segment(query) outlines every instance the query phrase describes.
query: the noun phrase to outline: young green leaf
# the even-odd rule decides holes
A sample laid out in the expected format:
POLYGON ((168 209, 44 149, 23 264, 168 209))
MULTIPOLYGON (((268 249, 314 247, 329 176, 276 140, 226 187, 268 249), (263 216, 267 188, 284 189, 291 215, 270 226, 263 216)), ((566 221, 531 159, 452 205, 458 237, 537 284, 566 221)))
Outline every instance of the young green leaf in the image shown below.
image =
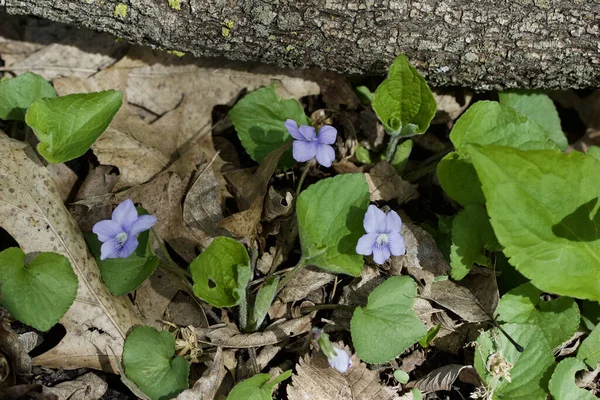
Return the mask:
POLYGON ((362 146, 358 145, 356 148, 355 155, 358 161, 363 164, 367 164, 367 165, 372 163, 371 157, 369 151, 369 150, 362 146))
MULTIPOLYGON (((293 119, 300 125, 312 125, 299 102, 295 99, 280 99, 275 92, 275 84, 254 91, 248 94, 234 105, 228 115, 238 134, 239 139, 249 155, 256 161, 260 163, 269 153, 278 148, 291 138, 284 124, 287 119, 293 119)), ((290 148, 283 156, 279 164, 283 169, 295 164, 290 148)))
POLYGON ((366 86, 359 86, 354 89, 355 93, 362 104, 366 105, 370 105, 372 101, 373 95, 369 88, 366 86))
POLYGON ((229 307, 237 305, 245 294, 245 289, 250 278, 250 259, 244 246, 235 240, 227 237, 217 237, 201 254, 192 261, 190 268, 194 283, 194 294, 216 307, 229 307))
POLYGON ((417 342, 424 348, 427 348, 431 342, 437 335, 438 334, 441 327, 441 324, 436 324, 436 325, 429 329, 426 335, 417 342))
POLYGON ((397 357, 409 347, 427 334, 427 328, 418 318, 413 309, 417 287, 412 278, 404 276, 395 276, 388 279, 373 290, 369 296, 367 306, 356 308, 351 321, 351 336, 357 354, 361 360, 372 364, 384 363, 397 357))
POLYGON ((558 363, 549 383, 550 394, 556 399, 581 400, 594 400, 598 398, 590 392, 577 386, 575 382, 575 374, 581 370, 587 370, 585 363, 575 358, 567 358, 558 363))
POLYGON ((232 389, 227 398, 227 400, 272 400, 272 391, 276 385, 291 377, 292 373, 292 370, 288 370, 272 379, 270 375, 265 373, 254 375, 254 376, 239 383, 232 389))
POLYGON ((488 390, 494 393, 494 399, 503 400, 519 400, 546 399, 548 373, 554 362, 552 350, 546 341, 542 332, 535 325, 513 324, 504 324, 502 329, 524 348, 524 352, 519 352, 502 333, 495 328, 480 335, 476 342, 475 349, 475 368, 485 383, 488 390))
POLYGON ((175 356, 175 339, 168 331, 160 331, 147 326, 132 328, 125 341, 123 351, 123 362, 126 374, 137 386, 153 400, 169 400, 176 397, 178 393, 188 388, 188 377, 190 370, 190 365, 182 356, 175 356))
POLYGON ((251 310, 251 325, 256 331, 263 322, 276 295, 279 281, 279 277, 271 276, 259 290, 256 296, 254 306, 251 310))
POLYGON ((437 105, 432 93, 425 80, 409 62, 405 55, 400 55, 395 60, 390 68, 387 78, 379 85, 374 94, 372 104, 373 108, 389 134, 394 135, 409 136, 415 134, 421 134, 426 131, 435 114, 437 105))
POLYGON ((97 235, 93 234, 85 235, 86 241, 99 266, 103 281, 114 296, 120 296, 132 292, 147 279, 150 277, 158 265, 159 259, 154 253, 149 238, 150 231, 145 231, 138 235, 138 246, 135 252, 126 258, 108 258, 104 260, 100 260, 100 250, 102 243, 98 240, 97 235))
POLYGON ((510 323, 537 325, 544 335, 550 347, 554 348, 571 338, 578 328, 580 317, 578 306, 571 297, 562 297, 549 301, 545 301, 540 298, 542 292, 530 283, 526 283, 506 293, 501 299, 496 310, 499 315, 498 320, 510 323))
POLYGON ((52 99, 39 99, 29 108, 25 117, 26 123, 33 129, 36 136, 40 142, 37 147, 38 152, 51 163, 58 163, 67 161, 83 155, 106 129, 121 106, 124 93, 113 90, 93 93, 74 94, 52 99))
POLYGON ((599 161, 600 161, 600 147, 596 146, 591 146, 588 148, 587 155, 592 157, 599 161))
POLYGON ((410 378, 408 373, 400 369, 396 369, 398 370, 395 370, 393 376, 394 374, 395 379, 402 384, 406 384, 409 380, 410 378))
POLYGON ((0 304, 5 308, 18 320, 40 331, 47 331, 59 321, 73 303, 77 294, 78 280, 68 260, 65 256, 56 253, 46 252, 39 253, 29 264, 25 266, 25 253, 19 248, 13 247, 0 252, 0 304))
POLYGON ((357 243, 363 232, 363 219, 369 203, 369 190, 364 174, 343 174, 332 178, 324 179, 306 189, 298 196, 296 208, 297 212, 299 234, 302 250, 302 256, 305 263, 316 266, 330 272, 359 276, 364 264, 362 256, 357 254, 355 248, 357 243))
POLYGON ((491 101, 480 101, 471 106, 463 116, 457 121, 450 134, 450 138, 457 151, 449 154, 438 164, 437 173, 441 186, 448 195, 464 206, 471 204, 485 204, 481 191, 481 185, 471 164, 466 146, 470 144, 488 145, 493 144, 513 147, 524 150, 547 149, 558 149, 555 143, 549 138, 549 134, 538 124, 510 107, 491 101))
POLYGON ((481 205, 468 205, 453 218, 452 229, 452 242, 450 256, 451 275, 453 279, 459 280, 465 277, 475 263, 484 266, 490 266, 490 260, 485 254, 485 250, 500 250, 499 245, 495 236, 486 211, 481 205))
POLYGON ((56 92, 52 85, 41 76, 30 72, 27 72, 14 78, 0 81, 0 119, 5 120, 18 120, 23 121, 27 110, 36 100, 43 98, 53 98, 57 97, 56 92))
POLYGON ((589 335, 582 343, 577 353, 576 357, 581 360, 585 362, 590 368, 596 368, 597 364, 600 363, 600 325, 597 325, 594 329, 589 335))
POLYGON ((529 118, 529 119, 538 123, 548 132, 549 136, 561 150, 565 150, 568 145, 567 139, 562 130, 560 119, 553 101, 545 94, 533 91, 511 91, 499 92, 499 103, 510 107, 529 118))
POLYGON ((596 177, 600 162, 579 152, 564 154, 554 151, 528 151, 496 146, 471 146, 469 150, 486 198, 487 207, 495 233, 511 263, 538 288, 544 291, 574 297, 600 301, 600 235, 600 213, 596 213, 600 186, 600 182, 596 177))

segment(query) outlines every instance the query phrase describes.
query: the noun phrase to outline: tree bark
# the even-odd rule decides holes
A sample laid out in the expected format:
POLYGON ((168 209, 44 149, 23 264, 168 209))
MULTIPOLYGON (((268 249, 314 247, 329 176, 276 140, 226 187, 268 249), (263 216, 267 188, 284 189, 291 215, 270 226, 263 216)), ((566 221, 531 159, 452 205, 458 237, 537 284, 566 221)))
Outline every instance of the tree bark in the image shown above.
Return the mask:
POLYGON ((0 9, 13 14, 32 15, 108 32, 133 43, 190 53, 196 56, 223 56, 232 60, 255 61, 295 68, 312 67, 349 74, 382 74, 397 54, 404 52, 434 86, 466 86, 479 89, 526 88, 579 88, 600 86, 600 0, 125 0, 121 2, 109 0, 0 0, 0 9))

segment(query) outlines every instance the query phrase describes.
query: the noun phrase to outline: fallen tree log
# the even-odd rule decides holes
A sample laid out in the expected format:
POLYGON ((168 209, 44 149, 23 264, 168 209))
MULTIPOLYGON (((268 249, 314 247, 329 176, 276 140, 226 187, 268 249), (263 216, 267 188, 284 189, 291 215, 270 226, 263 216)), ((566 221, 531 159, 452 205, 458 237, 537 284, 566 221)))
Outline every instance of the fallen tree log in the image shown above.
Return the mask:
POLYGON ((287 0, 83 0, 0 0, 0 10, 10 14, 31 15, 108 32, 133 43, 156 47, 169 51, 190 53, 196 56, 221 56, 233 60, 254 61, 294 68, 312 67, 349 74, 382 74, 397 54, 404 52, 434 86, 466 86, 479 89, 497 89, 514 87, 550 89, 600 87, 600 4, 598 0, 287 0))

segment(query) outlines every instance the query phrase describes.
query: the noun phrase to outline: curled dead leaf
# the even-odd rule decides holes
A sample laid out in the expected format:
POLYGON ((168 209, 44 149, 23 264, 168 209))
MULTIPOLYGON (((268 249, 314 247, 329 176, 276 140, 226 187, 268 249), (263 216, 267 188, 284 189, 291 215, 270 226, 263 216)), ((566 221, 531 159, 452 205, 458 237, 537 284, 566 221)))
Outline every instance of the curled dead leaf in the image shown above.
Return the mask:
POLYGON ((385 161, 380 161, 369 172, 365 174, 368 185, 369 185, 370 197, 370 202, 383 201, 387 202, 394 200, 399 204, 403 204, 411 200, 418 198, 417 186, 410 183, 402 179, 395 168, 389 163, 385 161))

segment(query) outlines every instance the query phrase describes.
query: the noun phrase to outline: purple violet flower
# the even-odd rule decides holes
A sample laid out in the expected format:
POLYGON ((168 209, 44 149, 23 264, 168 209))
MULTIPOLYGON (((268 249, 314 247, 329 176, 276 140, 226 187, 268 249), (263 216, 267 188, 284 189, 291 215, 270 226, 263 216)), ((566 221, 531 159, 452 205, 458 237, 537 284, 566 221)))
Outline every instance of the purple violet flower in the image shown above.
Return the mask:
POLYGON ((291 119, 285 121, 285 126, 291 136, 295 139, 293 143, 293 156, 296 161, 300 162, 304 162, 316 157, 317 162, 325 167, 330 167, 335 159, 335 150, 330 146, 336 142, 337 131, 333 126, 326 125, 320 128, 317 137, 315 128, 311 126, 305 125, 298 126, 297 122, 291 119))
POLYGON ((386 214, 374 205, 370 205, 364 217, 363 223, 366 234, 360 238, 356 247, 356 253, 364 255, 372 255, 375 263, 382 265, 391 255, 398 256, 403 255, 406 251, 403 237, 400 233, 402 222, 398 214, 394 211, 390 211, 386 214))
POLYGON ((344 349, 340 349, 333 346, 333 354, 331 358, 328 357, 328 362, 331 368, 335 369, 341 373, 346 373, 351 366, 352 366, 352 362, 348 353, 344 349))
POLYGON ((103 244, 101 247, 101 260, 108 258, 127 258, 135 251, 138 245, 137 235, 142 232, 151 228, 157 221, 156 217, 149 215, 138 216, 138 213, 131 199, 127 199, 117 206, 113 211, 111 220, 104 220, 95 224, 92 230, 103 244))

